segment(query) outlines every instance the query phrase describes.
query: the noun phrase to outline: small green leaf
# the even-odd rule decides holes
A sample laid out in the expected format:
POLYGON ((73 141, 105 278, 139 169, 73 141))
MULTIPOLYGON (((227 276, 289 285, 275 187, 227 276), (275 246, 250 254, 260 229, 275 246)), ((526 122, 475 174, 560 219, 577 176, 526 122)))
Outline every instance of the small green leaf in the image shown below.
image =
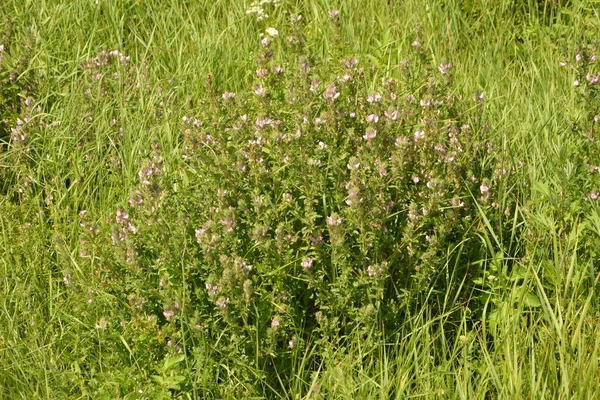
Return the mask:
POLYGON ((163 373, 166 372, 181 362, 185 359, 185 355, 181 354, 178 355, 165 358, 165 361, 162 369, 163 373))
POLYGON ((538 296, 532 293, 527 293, 524 298, 524 302, 526 306, 533 307, 537 307, 541 306, 541 302, 538 297, 538 296))

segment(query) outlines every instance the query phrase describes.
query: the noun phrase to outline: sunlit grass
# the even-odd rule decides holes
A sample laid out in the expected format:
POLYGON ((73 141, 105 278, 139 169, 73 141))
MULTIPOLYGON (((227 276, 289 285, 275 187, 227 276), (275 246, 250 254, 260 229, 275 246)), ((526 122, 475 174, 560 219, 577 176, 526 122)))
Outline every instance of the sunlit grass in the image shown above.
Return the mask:
MULTIPOLYGON (((598 8, 583 2, 316 0, 264 5, 269 17, 261 21, 246 12, 251 2, 214 0, 183 2, 117 0, 6 0, 0 10, 0 121, 0 202, 0 398, 346 398, 350 399, 457 398, 594 398, 599 394, 598 260, 600 256, 599 159, 593 115, 598 113, 599 96, 585 85, 585 73, 596 74, 596 64, 579 68, 575 56, 585 48, 597 46, 598 8), (419 193, 402 194, 400 183, 379 184, 374 173, 348 172, 353 149, 363 164, 387 163, 383 137, 411 136, 427 122, 409 117, 407 128, 381 124, 372 139, 353 132, 363 121, 314 128, 313 119, 338 109, 369 113, 359 98, 383 89, 390 78, 397 82, 397 96, 430 95, 433 77, 444 94, 463 96, 456 107, 439 118, 472 125, 472 170, 484 181, 448 188, 467 204, 470 223, 455 227, 461 235, 440 245, 430 274, 408 270, 426 259, 422 247, 409 257, 407 232, 390 249, 371 250, 365 216, 344 211, 352 196, 343 184, 365 180, 363 189, 419 203, 419 193), (240 154, 254 134, 256 116, 284 119, 282 136, 305 130, 290 167, 284 163, 285 149, 275 131, 263 134, 271 147, 263 155, 273 170, 247 177, 240 154), (334 103, 306 91, 311 79, 322 79, 319 91, 340 80, 351 57, 359 61, 351 91, 334 103), (212 259, 207 255, 212 244, 198 234, 209 214, 205 208, 215 207, 215 229, 245 232, 225 239, 228 247, 212 259), (267 81, 274 98, 262 100, 254 94, 259 66, 285 65, 285 79, 267 81), (275 228, 307 238, 321 228, 330 244, 298 244, 281 251, 275 228), (228 256, 254 260, 248 279, 221 274, 228 256), (257 65, 257 59, 266 52, 259 41, 268 26, 280 32, 272 41, 273 60, 257 65), (379 267, 407 269, 378 285, 367 286, 379 267), (241 212, 228 219, 224 205, 233 205, 257 217, 246 221, 241 212), (209 284, 231 283, 231 291, 211 297, 209 284), (451 63, 449 86, 442 84, 437 65, 451 63), (310 78, 293 80, 303 60, 312 66, 310 78), (281 100, 292 89, 305 96, 292 105, 281 100), (254 118, 239 133, 234 129, 242 113, 254 118), (288 193, 301 194, 289 208, 282 207, 288 193), (301 15, 299 34, 290 21, 292 14, 301 15), (23 140, 13 132, 26 117, 23 140), (311 129, 302 125, 303 112, 311 113, 311 129), (108 62, 89 66, 94 57, 107 57, 108 62), (221 98, 225 91, 237 93, 229 103, 221 98), (411 77, 405 75, 404 60, 411 61, 411 77), (312 158, 322 157, 322 167, 311 166, 312 158), (485 185, 496 183, 488 200, 485 185), (223 187, 240 197, 228 200, 223 187), (336 228, 340 212, 346 220, 336 228)), ((409 204, 394 209, 383 220, 394 234, 408 224, 409 204)), ((425 241, 425 227, 415 235, 417 248, 425 241)))

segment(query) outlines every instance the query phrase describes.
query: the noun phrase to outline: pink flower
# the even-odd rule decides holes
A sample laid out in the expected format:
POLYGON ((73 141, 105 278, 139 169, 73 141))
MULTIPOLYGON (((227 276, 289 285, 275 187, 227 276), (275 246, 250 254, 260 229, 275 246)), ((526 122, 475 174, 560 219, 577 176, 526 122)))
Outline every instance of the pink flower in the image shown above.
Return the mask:
POLYGON ((396 120, 398 115, 398 110, 396 110, 390 111, 392 112, 386 110, 384 113, 384 114, 387 118, 392 120, 396 120))
POLYGON ((345 65, 347 68, 351 68, 355 67, 358 63, 358 60, 354 58, 353 58, 346 61, 345 60, 345 65))
POLYGON ((301 263, 302 268, 306 269, 310 269, 312 267, 313 263, 313 262, 312 258, 305 258, 301 263))
POLYGON ((277 330, 280 326, 280 322, 278 318, 276 317, 274 318, 273 318, 271 323, 271 327, 273 330, 277 330))
POLYGON ((337 90, 336 86, 333 84, 332 84, 328 87, 327 91, 324 92, 323 95, 324 98, 329 100, 334 101, 338 98, 340 94, 337 90))
POLYGON ((415 141, 417 141, 424 138, 425 136, 425 132, 423 130, 417 129, 419 130, 415 131, 415 136, 414 134, 415 141))
POLYGON ((170 309, 163 311, 163 313, 164 317, 168 320, 170 320, 175 314, 174 310, 170 309))
POLYGON ((327 225, 332 226, 338 226, 342 224, 342 219, 338 217, 336 218, 333 216, 328 216, 327 219, 327 225))
POLYGON ((336 9, 328 11, 329 17, 333 19, 337 18, 339 15, 339 10, 334 10, 336 9))
POLYGON ((376 137, 377 133, 377 130, 370 128, 370 130, 369 128, 364 136, 363 134, 363 139, 366 140, 370 140, 376 137))
POLYGON ((378 92, 376 92, 369 96, 368 95, 367 101, 370 103, 378 102, 380 101, 382 97, 380 93, 378 92))
POLYGON ((311 84, 310 90, 313 92, 320 86, 320 81, 312 81, 311 84))
POLYGON ((373 122, 377 123, 379 120, 379 116, 375 114, 370 114, 364 119, 368 122, 373 122))
POLYGON ((263 86, 259 84, 254 87, 254 93, 259 96, 261 97, 265 97, 267 93, 266 94, 266 90, 263 87, 263 86))
POLYGON ((441 74, 444 75, 450 70, 451 66, 451 64, 449 63, 443 63, 438 66, 438 69, 441 74))
POLYGON ((257 76, 262 79, 263 78, 265 78, 268 74, 268 70, 264 68, 261 68, 256 71, 257 76))
POLYGON ((219 287, 218 286, 213 284, 208 283, 204 286, 206 286, 209 296, 215 296, 217 293, 219 289, 219 287))
POLYGON ((214 303, 220 308, 226 308, 229 303, 230 303, 230 299, 228 298, 221 298, 214 303))
POLYGON ((232 92, 224 92, 222 96, 223 99, 226 100, 235 98, 235 96, 236 94, 232 92))

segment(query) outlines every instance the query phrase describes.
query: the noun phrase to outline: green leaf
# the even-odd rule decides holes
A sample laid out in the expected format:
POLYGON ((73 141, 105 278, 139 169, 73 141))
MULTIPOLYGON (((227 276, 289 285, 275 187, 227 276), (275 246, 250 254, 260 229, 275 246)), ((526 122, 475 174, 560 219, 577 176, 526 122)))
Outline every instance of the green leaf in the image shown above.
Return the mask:
POLYGON ((527 293, 524 298, 524 303, 526 306, 533 307, 539 307, 541 306, 541 302, 538 297, 538 296, 532 293, 527 293))
POLYGON ((163 373, 167 372, 169 370, 181 362, 185 359, 185 355, 181 354, 180 354, 176 356, 171 356, 166 358, 162 369, 163 373))

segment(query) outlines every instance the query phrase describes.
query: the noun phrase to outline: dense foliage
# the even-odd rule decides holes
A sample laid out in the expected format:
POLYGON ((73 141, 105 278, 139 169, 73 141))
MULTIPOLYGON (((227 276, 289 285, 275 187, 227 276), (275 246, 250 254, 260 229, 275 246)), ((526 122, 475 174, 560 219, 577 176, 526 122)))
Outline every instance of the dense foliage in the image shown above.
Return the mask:
MULTIPOLYGON (((69 65, 54 62, 41 31, 17 26, 16 2, 0 26, 0 190, 3 281, 0 323, 0 395, 90 398, 302 398, 444 396, 447 390, 469 399, 551 391, 555 396, 588 395, 597 389, 596 288, 600 237, 600 156, 596 135, 600 112, 597 42, 587 34, 576 35, 575 51, 562 40, 548 50, 555 82, 571 82, 559 96, 572 102, 560 115, 535 114, 539 98, 517 98, 530 107, 510 126, 511 105, 502 83, 471 80, 463 53, 469 31, 481 40, 494 37, 477 24, 483 19, 499 22, 509 8, 518 42, 537 42, 549 28, 569 33, 576 15, 592 27, 595 9, 556 3, 549 7, 520 2, 495 14, 477 3, 442 7, 447 20, 465 18, 461 41, 450 51, 441 51, 421 24, 405 32, 385 30, 380 41, 362 53, 348 39, 354 26, 350 10, 262 0, 224 15, 199 7, 196 12, 215 27, 237 14, 254 34, 239 44, 247 53, 234 81, 217 64, 183 74, 190 33, 180 33, 180 47, 164 32, 146 31, 150 11, 130 2, 103 3, 79 10, 89 22, 110 24, 102 16, 127 15, 132 26, 122 31, 116 51, 101 37, 69 59, 69 65), (521 370, 537 360, 545 366, 520 389, 521 370), (153 40, 164 41, 167 50, 149 52, 153 40), (576 371, 586 376, 585 385, 575 386, 576 371)), ((500 55, 508 75, 522 49, 500 55)))

